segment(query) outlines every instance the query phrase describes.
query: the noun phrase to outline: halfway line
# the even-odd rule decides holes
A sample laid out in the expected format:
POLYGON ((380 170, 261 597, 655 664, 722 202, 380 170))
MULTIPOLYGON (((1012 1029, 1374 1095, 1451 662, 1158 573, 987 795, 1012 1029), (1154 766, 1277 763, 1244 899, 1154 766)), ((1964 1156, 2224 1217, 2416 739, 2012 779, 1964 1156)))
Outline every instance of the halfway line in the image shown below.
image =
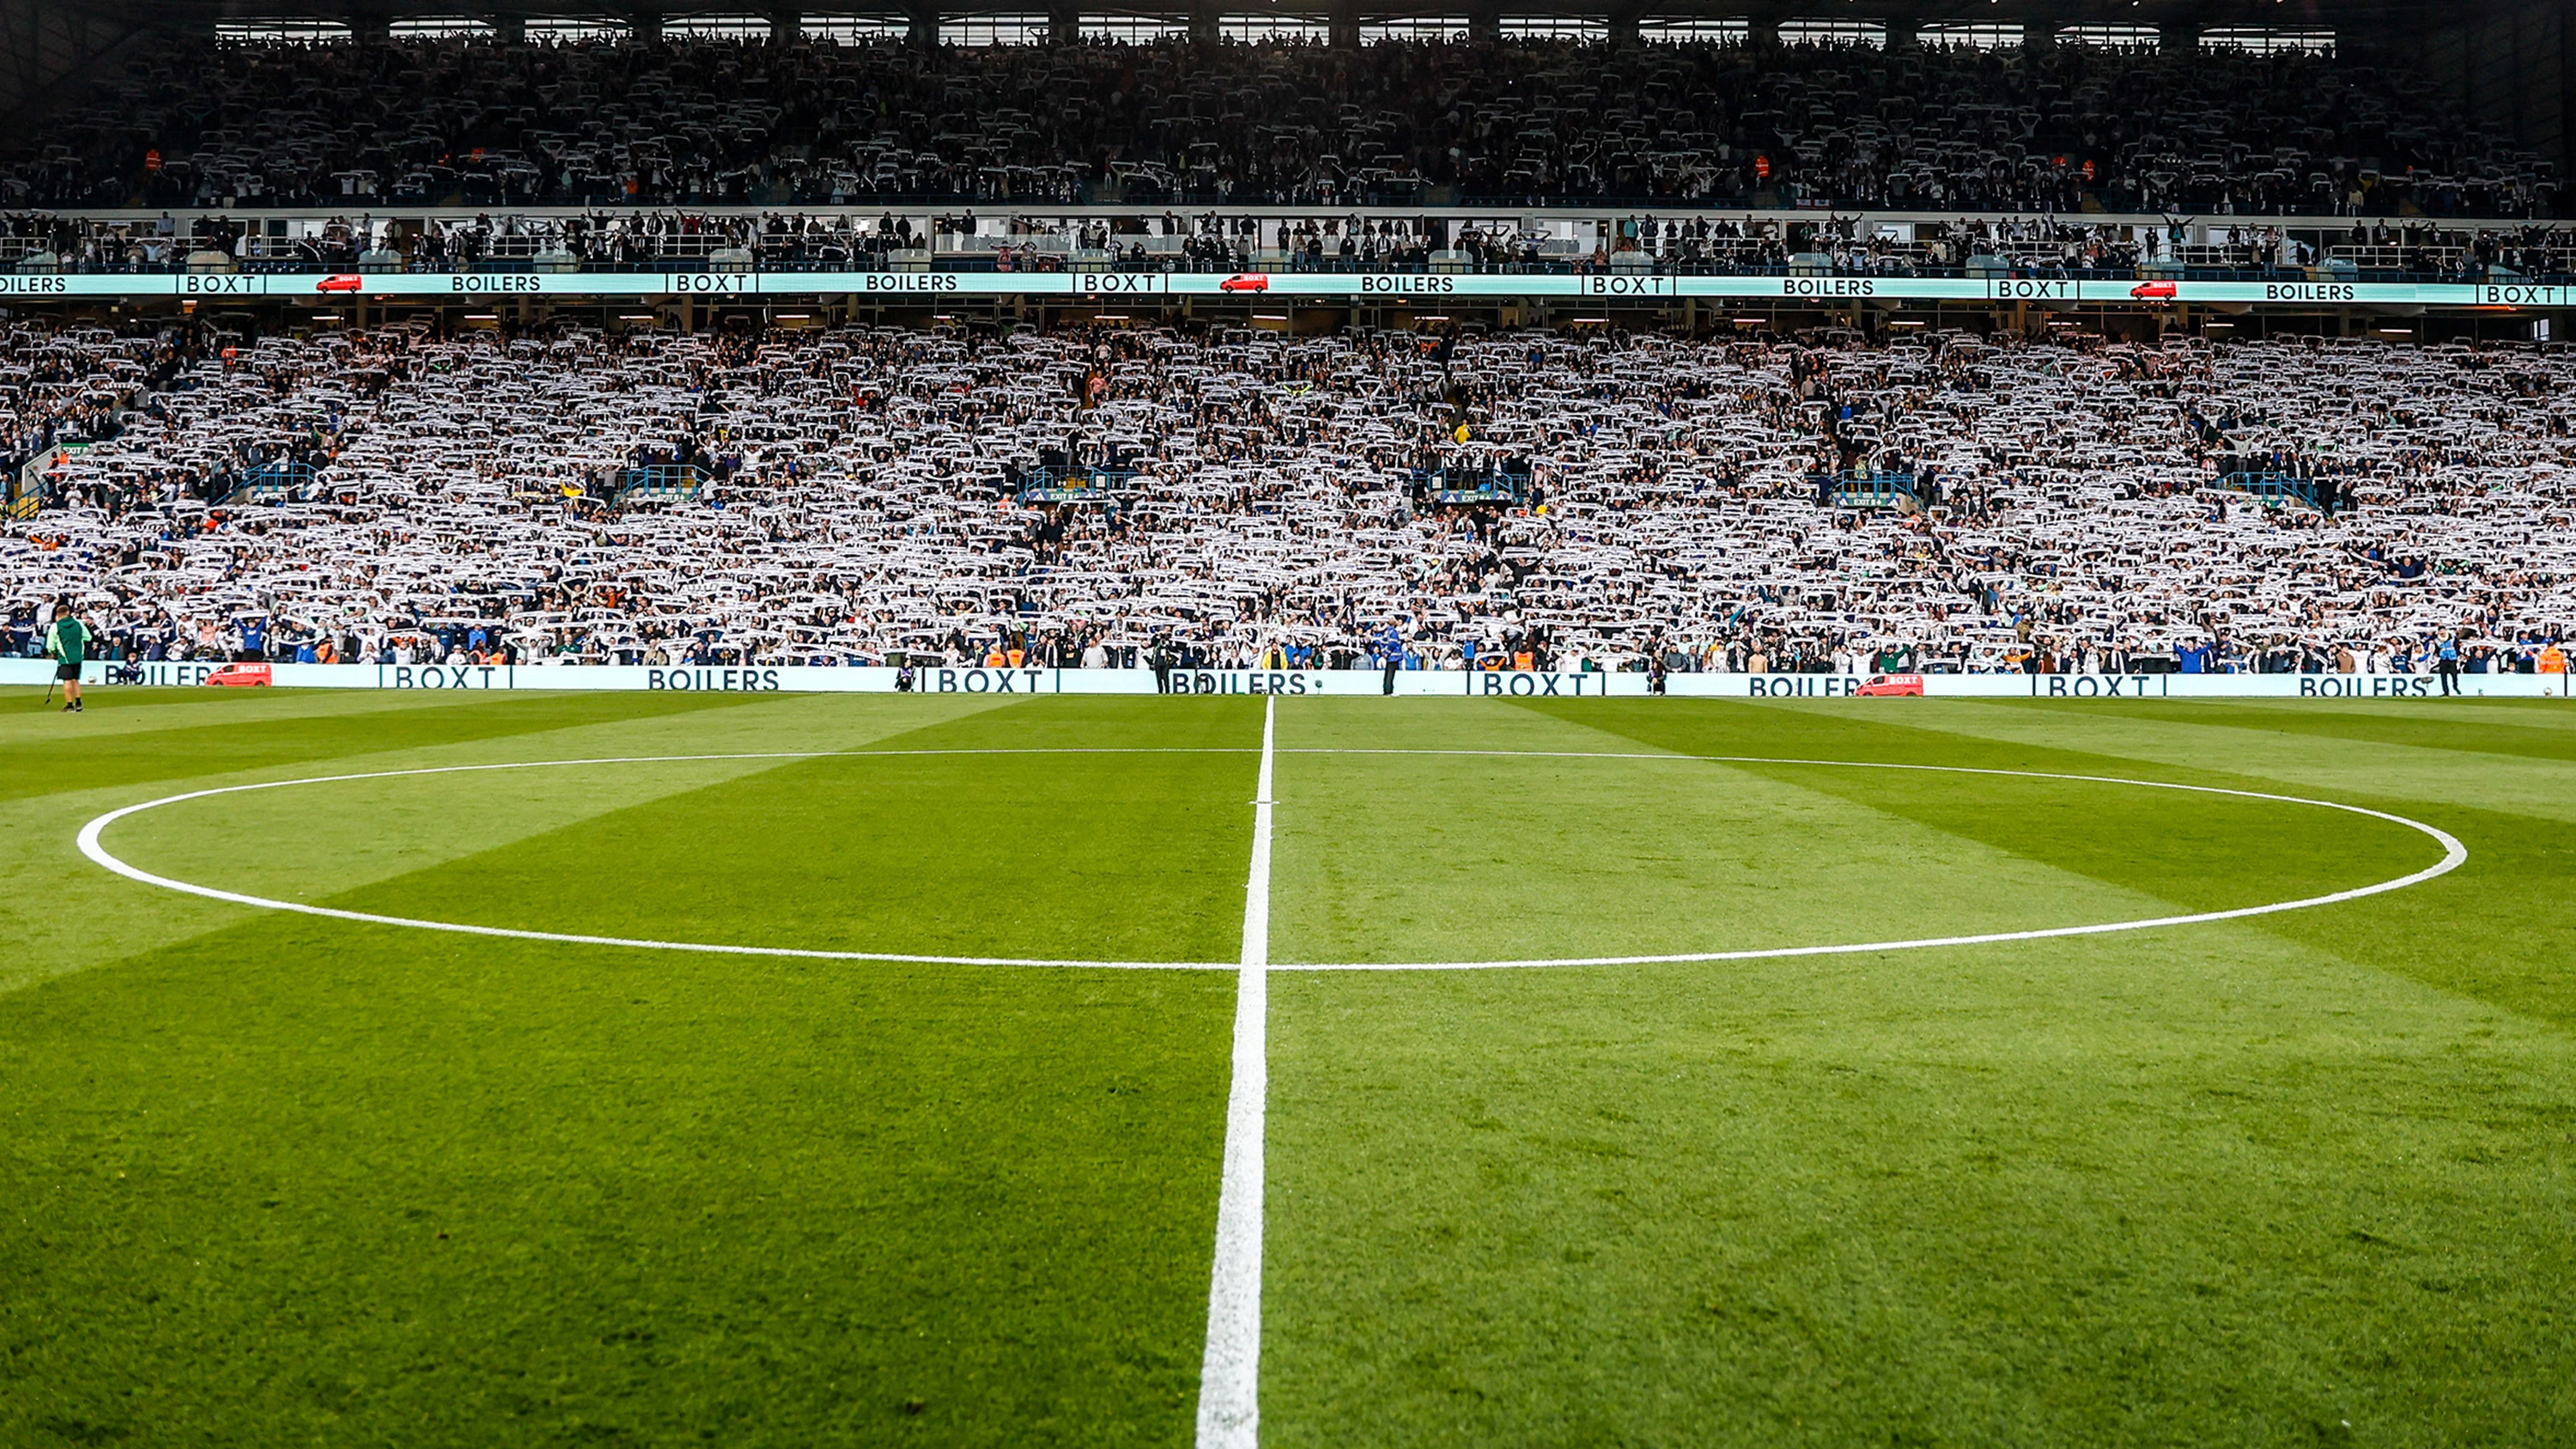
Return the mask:
POLYGON ((1275 700, 1268 700, 1265 711, 1245 909, 1232 1050, 1232 1071, 1196 1440, 1199 1449, 1253 1449, 1257 1445, 1266 1095, 1266 991, 1275 743, 1275 700))

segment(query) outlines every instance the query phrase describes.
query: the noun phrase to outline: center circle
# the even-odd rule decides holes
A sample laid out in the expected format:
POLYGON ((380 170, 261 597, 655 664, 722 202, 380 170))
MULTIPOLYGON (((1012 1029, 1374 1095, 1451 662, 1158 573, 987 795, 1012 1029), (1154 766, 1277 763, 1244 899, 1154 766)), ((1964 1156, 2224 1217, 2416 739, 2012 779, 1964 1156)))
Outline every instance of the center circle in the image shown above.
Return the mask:
MULTIPOLYGON (((2443 848, 2440 861, 2412 873, 2324 894, 2226 909, 2042 928, 1856 942, 1669 953, 1432 962, 1270 962, 1269 971, 1390 972, 1658 964, 1875 953, 2106 934, 2220 922, 2340 903, 2414 886, 2454 870, 2468 858, 2465 846, 2449 833, 2422 821, 2358 805, 2268 792, 2122 777, 1951 765, 1649 752, 1312 747, 1277 749, 1282 756, 1338 755, 1625 761, 1922 773, 2090 784, 2223 797, 2335 811, 2399 825, 2424 835, 2443 848)), ((1009 747, 910 750, 788 751, 605 757, 442 766, 304 777, 184 792, 107 811, 84 824, 76 838, 81 853, 106 870, 157 888, 239 905, 391 927, 521 940, 710 954, 972 966, 1237 971, 1238 962, 1138 961, 928 954, 798 948, 543 931, 349 910, 232 891, 144 871, 107 850, 103 832, 126 817, 177 804, 223 796, 372 780, 546 769, 731 761, 891 758, 983 755, 1261 754, 1255 748, 1009 747)))

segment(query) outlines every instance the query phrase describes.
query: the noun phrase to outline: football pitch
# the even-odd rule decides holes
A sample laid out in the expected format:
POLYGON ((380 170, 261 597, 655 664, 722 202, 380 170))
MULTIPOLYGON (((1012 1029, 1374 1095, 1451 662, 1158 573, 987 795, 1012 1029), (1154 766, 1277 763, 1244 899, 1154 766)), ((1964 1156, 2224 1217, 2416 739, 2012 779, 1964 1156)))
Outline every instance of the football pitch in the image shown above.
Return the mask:
POLYGON ((68 718, 11 689, 0 713, 0 1446, 1237 1445, 1305 1445, 2549 1445, 2576 1437, 2576 709, 2559 702, 1777 701, 348 693, 101 690, 68 718))

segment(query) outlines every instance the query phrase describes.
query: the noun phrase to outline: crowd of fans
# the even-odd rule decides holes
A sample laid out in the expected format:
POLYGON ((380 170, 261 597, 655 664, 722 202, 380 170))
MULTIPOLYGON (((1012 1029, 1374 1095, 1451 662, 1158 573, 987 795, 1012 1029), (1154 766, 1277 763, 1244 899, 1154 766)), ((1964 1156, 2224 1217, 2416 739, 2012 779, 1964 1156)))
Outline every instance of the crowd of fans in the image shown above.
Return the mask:
POLYGON ((0 479, 15 478, 26 466, 62 446, 80 446, 117 435, 126 403, 137 395, 172 381, 186 360, 185 345, 174 335, 154 334, 120 337, 111 329, 85 328, 57 334, 42 330, 14 332, 0 358, 0 479))
POLYGON ((0 348, 0 413, 18 426, 68 397, 114 398, 118 429, 55 466, 43 507, 0 532, 0 595, 21 648, 54 598, 72 593, 109 649, 133 656, 596 662, 1373 664, 1752 670, 2417 669, 2440 638, 2464 638, 2472 668, 2523 668, 2576 620, 2576 351, 2323 341, 2133 344, 1944 332, 1877 347, 1848 334, 1748 341, 1540 331, 1287 336, 1236 329, 819 330, 762 334, 437 333, 424 324, 307 338, 236 338, 191 325, 145 337, 18 327, 0 348), (245 490, 245 460, 293 455, 319 465, 282 492, 245 490))
POLYGON ((1385 43, 1353 48, 1294 43, 937 47, 712 41, 554 44, 396 40, 297 47, 185 42, 150 45, 0 155, 0 207, 687 205, 865 206, 895 198, 1026 206, 1091 201, 1185 205, 1608 201, 1960 211, 2544 217, 2557 214, 2558 177, 2536 154, 2472 122, 2429 80, 2402 68, 2300 53, 1685 44, 1614 47, 1568 41, 1385 43))
POLYGON ((2179 217, 2143 223, 1991 215, 1884 227, 1865 214, 1755 215, 1633 213, 1555 228, 1543 221, 1349 213, 1319 216, 1163 210, 1098 216, 774 212, 739 213, 630 210, 403 219, 366 212, 331 217, 286 238, 270 238, 236 216, 205 212, 140 220, 0 212, 0 267, 93 274, 178 271, 208 265, 251 271, 879 271, 897 267, 946 271, 1363 272, 1530 274, 1779 275, 1794 272, 1922 277, 1999 276, 2127 280, 2138 276, 2251 279, 2561 281, 2576 275, 2576 228, 2537 222, 2511 226, 2449 226, 2416 217, 2302 225, 2179 217))

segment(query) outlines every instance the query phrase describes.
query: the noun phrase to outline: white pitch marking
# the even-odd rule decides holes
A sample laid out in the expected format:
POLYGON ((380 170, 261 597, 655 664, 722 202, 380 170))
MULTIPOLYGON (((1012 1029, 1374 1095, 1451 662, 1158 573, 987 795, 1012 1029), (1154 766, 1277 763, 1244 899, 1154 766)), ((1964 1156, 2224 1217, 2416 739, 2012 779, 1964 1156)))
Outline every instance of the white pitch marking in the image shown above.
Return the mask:
MULTIPOLYGON (((2468 858, 2464 844, 2437 827, 2404 816, 2340 802, 2254 791, 2120 777, 1903 763, 1653 753, 1439 749, 1329 749, 1309 747, 1283 753, 1557 758, 1784 765, 1931 772, 2130 786, 2260 800, 2334 810, 2400 824, 2441 844, 2444 858, 2428 868, 2397 878, 2324 895, 2228 910, 2095 924, 1934 938, 1677 954, 1457 962, 1269 963, 1265 971, 1407 971, 1683 963, 1880 952, 2105 934, 2231 920, 2346 902, 2421 884, 2454 870, 2468 858)), ((204 789, 121 807, 89 820, 76 837, 81 853, 105 869, 145 884, 234 904, 389 926, 535 941, 732 955, 959 965, 1131 969, 1235 970, 1239 962, 1138 962, 918 955, 666 941, 503 928, 358 912, 233 892, 159 876, 133 866, 104 849, 100 833, 125 816, 195 799, 310 784, 481 771, 632 763, 991 754, 1250 753, 1244 748, 1093 748, 765 752, 581 759, 447 766, 315 777, 204 789)))
POLYGON ((1308 971, 1405 971, 1681 963, 1865 953, 2106 934, 2239 919, 2344 902, 2413 886, 2446 874, 2467 860, 2465 845, 2447 832, 2411 818, 2351 804, 2271 793, 2169 782, 2063 773, 1903 763, 1736 756, 1680 756, 1667 754, 1509 751, 1348 749, 1336 753, 1476 755, 1530 755, 1542 757, 1634 759, 1689 759, 1713 763, 1770 764, 1930 772, 2111 784, 2227 796, 2330 809, 2396 823, 2425 834, 2444 846, 2444 858, 2430 867, 2402 877, 2314 897, 2225 910, 2097 924, 1883 942, 1769 948, 1723 952, 1465 962, 1317 963, 1277 968, 1308 971))
POLYGON ((1227 1118, 1196 1440, 1199 1449, 1253 1449, 1257 1445, 1266 1106, 1266 1013, 1275 741, 1275 699, 1266 701, 1242 939, 1227 1118))
POLYGON ((211 788, 140 803, 104 813, 85 824, 77 836, 78 847, 87 858, 113 872, 145 884, 235 904, 365 923, 489 937, 697 953, 833 960, 866 960, 921 964, 1043 967, 1075 965, 1124 969, 1215 969, 1206 963, 1098 961, 1075 963, 1046 959, 948 956, 821 950, 659 940, 538 931, 384 915, 255 896, 168 878, 139 869, 105 850, 100 838, 104 828, 129 815, 196 799, 294 786, 452 773, 606 764, 673 763, 768 759, 842 758, 860 754, 943 755, 1070 753, 1240 753, 1244 750, 998 749, 764 752, 580 759, 467 765, 367 772, 211 788))

